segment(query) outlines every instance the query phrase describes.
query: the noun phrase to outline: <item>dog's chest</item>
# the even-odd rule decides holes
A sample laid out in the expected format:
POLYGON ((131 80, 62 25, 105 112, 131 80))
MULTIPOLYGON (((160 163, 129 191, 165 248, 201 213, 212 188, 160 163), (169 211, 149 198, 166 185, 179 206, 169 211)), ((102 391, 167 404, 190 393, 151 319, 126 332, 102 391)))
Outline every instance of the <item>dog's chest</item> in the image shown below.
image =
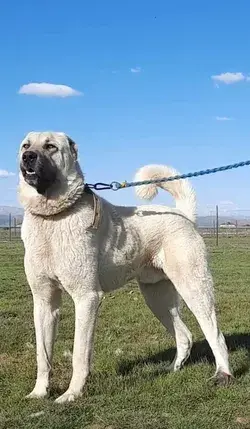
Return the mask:
POLYGON ((25 249, 25 255, 26 259, 33 265, 36 270, 42 272, 46 274, 51 275, 51 269, 52 251, 51 240, 48 238, 51 237, 51 232, 49 226, 46 221, 41 218, 33 218, 31 223, 29 216, 25 216, 23 221, 21 234, 25 249))
POLYGON ((65 272, 72 272, 77 267, 83 267, 84 252, 84 248, 89 237, 84 231, 84 225, 81 229, 81 223, 77 218, 71 219, 65 218, 55 222, 45 218, 37 217, 36 218, 27 216, 24 220, 22 227, 22 237, 25 247, 26 256, 34 265, 34 267, 51 277, 57 277, 65 272))

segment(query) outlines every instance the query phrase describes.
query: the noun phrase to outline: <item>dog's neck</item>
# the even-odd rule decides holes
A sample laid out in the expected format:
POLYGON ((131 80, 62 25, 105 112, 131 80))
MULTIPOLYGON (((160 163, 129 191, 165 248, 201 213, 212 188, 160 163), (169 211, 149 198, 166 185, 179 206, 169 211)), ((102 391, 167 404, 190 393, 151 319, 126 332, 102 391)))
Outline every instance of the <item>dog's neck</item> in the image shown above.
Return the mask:
POLYGON ((84 177, 81 171, 74 171, 59 188, 55 185, 50 188, 45 195, 39 194, 36 189, 27 184, 24 180, 20 173, 19 196, 20 202, 24 208, 24 210, 34 215, 46 217, 57 215, 73 206, 83 195, 85 191, 84 177))

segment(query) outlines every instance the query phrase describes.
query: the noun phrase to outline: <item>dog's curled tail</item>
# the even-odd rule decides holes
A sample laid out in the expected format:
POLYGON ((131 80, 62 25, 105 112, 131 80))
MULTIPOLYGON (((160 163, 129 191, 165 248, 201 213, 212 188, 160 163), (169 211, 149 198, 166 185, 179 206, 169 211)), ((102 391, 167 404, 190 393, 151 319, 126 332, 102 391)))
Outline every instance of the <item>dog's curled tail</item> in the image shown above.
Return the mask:
MULTIPOLYGON (((169 192, 174 198, 176 202, 176 208, 182 212, 185 216, 193 222, 195 222, 196 218, 196 197, 195 192, 189 181, 183 179, 174 181, 158 183, 157 184, 141 185, 136 188, 136 193, 139 198, 148 200, 152 200, 158 193, 158 188, 161 188, 169 192)), ((178 175, 180 174, 177 171, 171 167, 163 165, 147 165, 138 170, 135 177, 135 181, 154 180, 165 178, 178 175)))

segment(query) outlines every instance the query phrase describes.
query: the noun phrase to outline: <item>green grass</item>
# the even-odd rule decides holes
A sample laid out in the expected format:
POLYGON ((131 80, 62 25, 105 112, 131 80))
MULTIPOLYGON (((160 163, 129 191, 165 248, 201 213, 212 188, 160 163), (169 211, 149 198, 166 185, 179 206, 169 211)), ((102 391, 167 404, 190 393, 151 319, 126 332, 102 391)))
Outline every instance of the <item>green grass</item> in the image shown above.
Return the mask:
POLYGON ((34 333, 32 309, 32 299, 23 270, 23 249, 21 243, 0 243, 0 428, 11 429, 45 428, 50 429, 79 428, 98 429, 214 429, 250 428, 250 240, 246 238, 222 239, 219 248, 213 247, 212 240, 208 241, 210 260, 215 280, 218 316, 221 327, 225 333, 230 351, 230 361, 236 376, 236 382, 228 388, 216 387, 207 381, 214 374, 214 362, 209 348, 195 320, 188 310, 184 309, 184 319, 194 335, 195 342, 190 360, 181 372, 169 375, 164 369, 174 355, 174 343, 160 324, 147 309, 135 284, 131 284, 121 291, 106 296, 101 308, 95 344, 94 366, 83 397, 71 405, 57 406, 52 401, 67 388, 71 374, 70 358, 64 357, 64 351, 72 350, 73 338, 73 307, 69 297, 64 297, 61 320, 55 351, 51 398, 44 400, 25 400, 24 396, 33 388, 36 370, 34 333))
POLYGON ((5 227, 0 227, 0 242, 13 241, 20 240, 21 230, 20 226, 16 228, 12 227, 10 232, 9 228, 5 227))

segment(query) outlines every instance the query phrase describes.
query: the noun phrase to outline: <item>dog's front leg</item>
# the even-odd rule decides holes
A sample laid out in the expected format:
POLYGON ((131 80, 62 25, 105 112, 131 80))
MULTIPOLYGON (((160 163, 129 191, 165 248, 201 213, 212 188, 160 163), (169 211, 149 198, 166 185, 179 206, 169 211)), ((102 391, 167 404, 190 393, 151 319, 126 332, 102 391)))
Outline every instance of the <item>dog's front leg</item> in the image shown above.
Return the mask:
POLYGON ((92 291, 90 292, 85 292, 83 295, 73 296, 75 307, 75 331, 73 355, 73 372, 70 384, 68 390, 55 401, 58 403, 62 403, 74 401, 78 397, 82 395, 83 390, 87 377, 89 373, 93 348, 94 333, 96 320, 99 306, 103 293, 99 291, 92 291))
POLYGON ((61 298, 61 293, 60 289, 54 288, 52 284, 46 282, 38 283, 40 288, 36 287, 38 285, 31 284, 31 288, 33 293, 34 311, 34 319, 36 339, 37 363, 37 377, 35 386, 32 392, 26 398, 42 398, 48 395, 49 388, 49 379, 51 370, 52 362, 53 349, 57 323, 59 315, 59 309, 61 298))

